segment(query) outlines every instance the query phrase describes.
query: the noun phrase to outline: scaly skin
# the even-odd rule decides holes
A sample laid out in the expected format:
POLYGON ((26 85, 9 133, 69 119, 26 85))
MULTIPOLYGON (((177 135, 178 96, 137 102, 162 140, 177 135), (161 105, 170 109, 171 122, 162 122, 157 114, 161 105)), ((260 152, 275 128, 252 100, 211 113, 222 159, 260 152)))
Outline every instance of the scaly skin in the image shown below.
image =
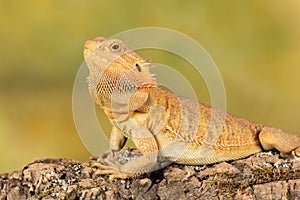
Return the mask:
POLYGON ((159 155, 177 163, 192 165, 210 164, 223 161, 239 159, 264 150, 277 149, 283 155, 289 155, 300 156, 300 137, 284 132, 279 129, 267 127, 223 112, 160 88, 153 77, 149 72, 149 64, 135 52, 127 48, 120 40, 98 37, 85 43, 84 56, 90 72, 88 79, 90 93, 94 100, 103 109, 113 126, 110 139, 110 149, 116 151, 123 147, 127 138, 131 139, 143 155, 122 165, 110 162, 110 166, 98 165, 103 169, 100 174, 112 174, 111 178, 125 178, 137 173, 144 173, 154 169, 159 155))

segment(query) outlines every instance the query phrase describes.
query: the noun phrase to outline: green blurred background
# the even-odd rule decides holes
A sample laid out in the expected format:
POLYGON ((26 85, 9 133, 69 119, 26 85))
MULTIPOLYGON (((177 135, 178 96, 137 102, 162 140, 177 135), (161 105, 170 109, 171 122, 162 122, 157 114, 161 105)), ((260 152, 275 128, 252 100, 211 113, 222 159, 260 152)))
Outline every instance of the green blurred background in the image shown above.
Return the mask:
MULTIPOLYGON (((294 0, 286 2, 278 0, 230 1, 209 0, 205 1, 125 1, 117 0, 113 1, 39 0, 1 0, 0 5, 0 112, 0 173, 7 172, 21 168, 28 162, 36 158, 47 157, 68 157, 82 161, 87 160, 90 155, 82 144, 76 131, 72 116, 72 86, 77 71, 83 60, 82 53, 83 44, 88 39, 101 35, 107 37, 128 29, 149 26, 156 26, 174 29, 188 35, 198 41, 210 54, 218 66, 224 80, 227 96, 227 109, 230 113, 300 134, 300 1, 294 0)), ((150 53, 144 52, 154 62, 161 62, 173 66, 187 65, 184 61, 179 61, 164 53, 150 53)), ((200 80, 195 87, 199 89, 200 99, 209 104, 209 96, 203 84, 200 80)))

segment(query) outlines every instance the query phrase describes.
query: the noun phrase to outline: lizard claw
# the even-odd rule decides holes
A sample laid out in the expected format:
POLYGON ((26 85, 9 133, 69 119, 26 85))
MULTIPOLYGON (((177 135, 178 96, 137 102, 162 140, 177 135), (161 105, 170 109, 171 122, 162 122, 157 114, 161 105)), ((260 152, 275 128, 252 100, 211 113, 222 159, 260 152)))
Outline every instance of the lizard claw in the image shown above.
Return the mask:
MULTIPOLYGON (((126 179, 131 178, 136 174, 134 174, 123 172, 115 168, 117 167, 114 166, 106 165, 96 162, 98 163, 93 163, 92 166, 93 167, 97 168, 96 172, 95 170, 95 175, 109 175, 109 181, 111 181, 115 179, 126 179)), ((114 165, 116 165, 115 163, 114 165)))

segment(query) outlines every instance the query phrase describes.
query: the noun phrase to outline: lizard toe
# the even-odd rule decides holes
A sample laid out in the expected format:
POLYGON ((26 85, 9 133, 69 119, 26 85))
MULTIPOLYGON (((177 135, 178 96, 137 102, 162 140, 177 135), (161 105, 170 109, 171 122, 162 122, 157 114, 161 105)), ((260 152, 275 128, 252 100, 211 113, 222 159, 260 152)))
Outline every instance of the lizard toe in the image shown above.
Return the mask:
POLYGON ((126 179, 131 178, 135 176, 135 174, 133 174, 125 172, 120 171, 116 166, 105 165, 97 162, 95 163, 93 163, 92 166, 93 167, 97 168, 95 172, 93 173, 97 176, 98 175, 108 175, 109 177, 109 181, 111 181, 115 179, 126 179))
POLYGON ((295 149, 292 153, 294 156, 300 157, 300 147, 299 147, 295 149))

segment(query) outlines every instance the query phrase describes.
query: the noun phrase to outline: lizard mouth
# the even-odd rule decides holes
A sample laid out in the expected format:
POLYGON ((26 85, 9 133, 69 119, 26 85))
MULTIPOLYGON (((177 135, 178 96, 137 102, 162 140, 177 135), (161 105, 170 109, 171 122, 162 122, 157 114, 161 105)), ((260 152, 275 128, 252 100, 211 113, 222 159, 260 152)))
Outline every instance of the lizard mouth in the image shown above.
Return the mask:
MULTIPOLYGON (((92 48, 91 50, 90 47, 87 45, 89 44, 85 44, 83 54, 84 54, 84 58, 87 58, 90 54, 92 52, 92 48)), ((87 42, 86 41, 86 43, 87 43, 87 42)))
POLYGON ((89 41, 86 41, 84 45, 84 49, 83 54, 84 52, 84 58, 87 58, 95 48, 97 46, 97 42, 96 42, 92 40, 87 40, 89 41))
POLYGON ((90 54, 99 44, 105 40, 107 39, 103 37, 97 37, 91 40, 86 41, 84 45, 84 51, 83 49, 84 54, 84 58, 87 58, 90 54))

